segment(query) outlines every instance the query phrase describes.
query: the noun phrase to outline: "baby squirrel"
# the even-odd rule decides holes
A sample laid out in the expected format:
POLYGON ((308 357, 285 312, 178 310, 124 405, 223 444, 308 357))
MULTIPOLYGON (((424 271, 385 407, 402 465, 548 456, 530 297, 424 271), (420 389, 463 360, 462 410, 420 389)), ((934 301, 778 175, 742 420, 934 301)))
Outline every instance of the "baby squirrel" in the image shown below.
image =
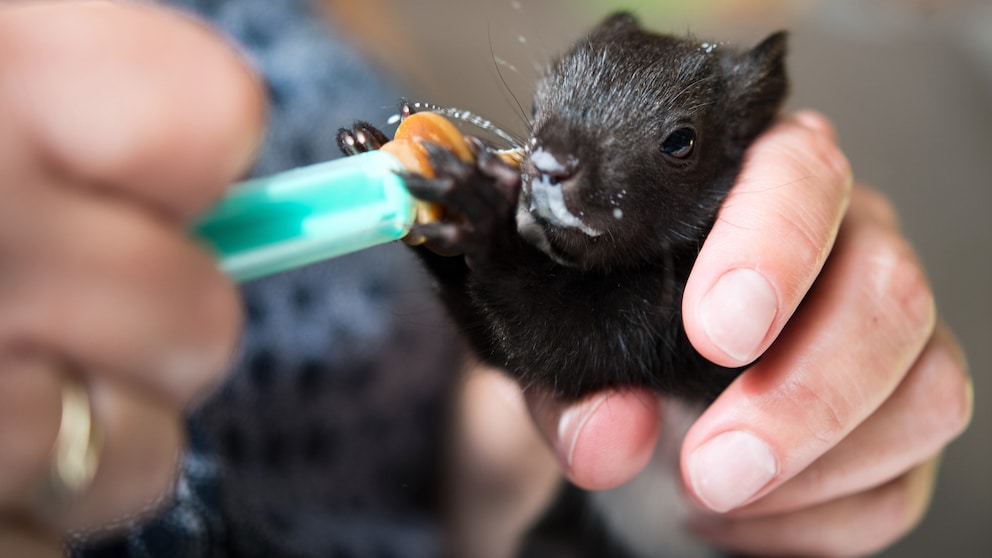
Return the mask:
MULTIPOLYGON (((607 18, 548 67, 536 87, 531 132, 519 170, 475 142, 475 162, 466 163, 441 148, 429 148, 435 179, 412 174, 403 177, 413 196, 438 203, 460 218, 418 226, 414 232, 426 236, 431 245, 462 254, 449 258, 422 247, 416 249, 439 284, 441 297, 480 359, 505 369, 525 387, 538 386, 567 401, 595 391, 630 386, 645 387, 692 402, 708 402, 717 396, 742 370, 717 366, 699 355, 685 335, 681 310, 683 289, 697 255, 740 168, 746 148, 776 117, 788 89, 785 67, 786 33, 775 33, 748 51, 646 31, 632 14, 619 13, 607 18)), ((338 137, 351 139, 347 152, 353 153, 356 129, 367 142, 359 150, 375 148, 386 136, 361 121, 338 137)))

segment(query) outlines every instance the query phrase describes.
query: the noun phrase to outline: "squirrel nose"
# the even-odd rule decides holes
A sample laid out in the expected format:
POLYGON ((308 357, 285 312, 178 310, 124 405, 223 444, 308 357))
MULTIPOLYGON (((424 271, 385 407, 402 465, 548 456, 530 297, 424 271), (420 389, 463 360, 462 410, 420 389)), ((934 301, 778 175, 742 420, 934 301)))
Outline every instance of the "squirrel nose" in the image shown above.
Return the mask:
POLYGON ((552 185, 558 185, 567 181, 574 176, 578 167, 578 161, 573 157, 562 158, 551 152, 537 147, 531 154, 530 160, 541 182, 545 182, 552 185))
POLYGON ((557 169, 546 171, 538 168, 538 174, 541 180, 542 181, 554 185, 558 185, 566 181, 574 175, 574 173, 564 169, 557 169))

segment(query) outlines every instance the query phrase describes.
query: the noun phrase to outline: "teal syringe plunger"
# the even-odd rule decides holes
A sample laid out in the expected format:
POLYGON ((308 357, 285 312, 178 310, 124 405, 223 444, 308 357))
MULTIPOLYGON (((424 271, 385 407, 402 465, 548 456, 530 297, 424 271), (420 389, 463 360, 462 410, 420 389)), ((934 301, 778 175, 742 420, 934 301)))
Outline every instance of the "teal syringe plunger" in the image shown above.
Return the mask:
POLYGON ((195 225, 194 234, 216 253, 221 268, 237 281, 244 281, 400 239, 407 234, 415 221, 416 200, 408 193, 398 173, 405 168, 395 156, 381 151, 370 152, 237 183, 212 211, 195 225))

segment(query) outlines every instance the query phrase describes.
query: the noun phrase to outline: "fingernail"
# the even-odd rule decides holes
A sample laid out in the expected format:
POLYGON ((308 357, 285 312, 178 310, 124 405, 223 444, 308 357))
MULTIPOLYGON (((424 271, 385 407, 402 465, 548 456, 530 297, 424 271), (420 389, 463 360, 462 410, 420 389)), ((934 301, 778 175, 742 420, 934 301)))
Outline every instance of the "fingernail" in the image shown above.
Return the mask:
POLYGON ((778 303, 775 291, 762 275, 752 269, 737 269, 724 274, 705 297, 700 306, 702 324, 710 340, 728 355, 743 364, 749 363, 754 359, 777 314, 778 303))
POLYGON ((761 439, 750 433, 742 431, 732 431, 720 435, 695 450, 688 460, 688 473, 694 492, 705 505, 716 512, 725 512, 744 504, 775 477, 778 471, 777 461, 769 446, 761 439))
POLYGON ((584 426, 607 398, 608 394, 602 394, 565 410, 560 417, 558 427, 558 446, 559 460, 571 469, 576 444, 584 426))

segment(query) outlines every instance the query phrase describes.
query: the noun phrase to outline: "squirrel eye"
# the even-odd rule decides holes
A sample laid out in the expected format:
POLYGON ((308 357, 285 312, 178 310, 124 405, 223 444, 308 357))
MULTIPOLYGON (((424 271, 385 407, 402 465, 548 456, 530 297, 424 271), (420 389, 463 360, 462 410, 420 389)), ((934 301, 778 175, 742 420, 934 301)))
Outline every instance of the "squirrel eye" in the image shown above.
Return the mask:
POLYGON ((695 140, 695 132, 689 128, 680 128, 668 136, 661 144, 661 151, 667 155, 681 159, 688 157, 692 152, 695 140))

